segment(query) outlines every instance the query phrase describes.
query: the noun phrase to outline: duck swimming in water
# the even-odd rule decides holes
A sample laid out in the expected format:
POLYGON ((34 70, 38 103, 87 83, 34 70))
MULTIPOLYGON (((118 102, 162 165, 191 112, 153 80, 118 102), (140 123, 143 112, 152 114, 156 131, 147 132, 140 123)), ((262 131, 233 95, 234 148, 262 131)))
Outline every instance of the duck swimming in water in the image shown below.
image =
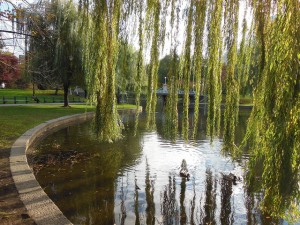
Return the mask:
POLYGON ((185 178, 189 179, 190 175, 188 171, 186 162, 183 158, 180 171, 180 175, 181 177, 185 177, 185 178))

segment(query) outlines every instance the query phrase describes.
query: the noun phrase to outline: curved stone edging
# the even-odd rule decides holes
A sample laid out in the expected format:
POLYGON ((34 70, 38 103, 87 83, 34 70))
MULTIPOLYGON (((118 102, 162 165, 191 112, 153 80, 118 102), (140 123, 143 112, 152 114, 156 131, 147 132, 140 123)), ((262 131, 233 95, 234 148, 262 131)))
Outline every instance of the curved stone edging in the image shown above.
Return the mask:
POLYGON ((10 162, 10 167, 13 179, 22 201, 28 211, 29 216, 34 220, 37 225, 66 225, 72 224, 63 214, 60 210, 44 191, 37 181, 27 162, 26 152, 30 145, 40 136, 51 129, 76 121, 83 121, 93 117, 93 113, 86 113, 63 117, 56 119, 50 120, 39 125, 27 131, 20 137, 16 140, 11 149, 10 162))

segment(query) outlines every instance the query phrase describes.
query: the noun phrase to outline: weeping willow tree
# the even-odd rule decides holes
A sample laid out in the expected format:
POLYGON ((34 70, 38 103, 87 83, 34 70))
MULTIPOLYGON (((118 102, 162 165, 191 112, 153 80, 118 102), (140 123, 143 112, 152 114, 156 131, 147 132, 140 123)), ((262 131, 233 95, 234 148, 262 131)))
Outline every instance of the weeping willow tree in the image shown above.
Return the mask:
POLYGON ((256 182, 254 170, 259 164, 263 163, 262 179, 260 184, 263 191, 264 197, 262 204, 262 209, 267 213, 273 216, 286 218, 291 220, 299 218, 299 204, 300 196, 299 181, 300 175, 299 171, 300 167, 300 87, 300 40, 299 42, 300 28, 298 22, 300 18, 300 2, 291 0, 284 0, 273 3, 272 8, 276 10, 275 17, 270 20, 270 15, 265 15, 271 11, 271 3, 257 2, 252 3, 256 13, 257 36, 261 42, 261 68, 260 82, 255 93, 255 97, 254 108, 250 117, 246 139, 252 151, 252 156, 249 163, 249 177, 250 185, 254 185, 256 182), (264 29, 268 30, 269 40, 265 36, 264 29))
POLYGON ((148 79, 147 102, 146 108, 147 114, 147 127, 151 129, 155 128, 155 116, 157 100, 157 94, 156 96, 157 86, 157 82, 159 62, 159 37, 160 29, 159 31, 160 25, 160 10, 161 6, 159 0, 149 0, 147 3, 147 20, 146 22, 148 27, 153 27, 153 33, 152 38, 150 58, 150 62, 148 70, 148 79))
POLYGON ((118 38, 120 10, 121 5, 119 0, 109 1, 102 0, 93 2, 92 15, 87 18, 84 25, 87 30, 82 33, 86 33, 85 39, 84 58, 85 72, 88 85, 92 100, 96 101, 95 130, 100 140, 107 141, 112 141, 121 137, 121 132, 122 126, 117 113, 115 91, 115 80, 116 66, 118 51, 118 38))
POLYGON ((229 148, 231 152, 235 155, 234 151, 238 149, 234 147, 235 128, 238 121, 239 101, 239 83, 238 79, 236 75, 237 53, 238 24, 239 2, 238 0, 227 0, 226 11, 227 12, 226 19, 227 27, 228 31, 227 35, 228 59, 226 71, 226 100, 224 116, 224 138, 225 148, 229 148))
POLYGON ((194 48, 194 63, 195 85, 195 101, 194 114, 194 118, 193 137, 195 137, 197 133, 198 128, 199 108, 200 104, 201 82, 201 77, 202 67, 203 55, 202 57, 203 51, 203 42, 205 19, 206 15, 207 1, 205 0, 200 0, 202 1, 197 1, 194 3, 196 8, 195 11, 195 20, 194 33, 195 37, 194 48))
POLYGON ((209 6, 210 12, 208 24, 210 25, 209 29, 208 42, 208 71, 206 80, 207 84, 208 94, 208 105, 207 128, 207 134, 212 138, 219 133, 220 125, 220 116, 221 92, 221 78, 222 52, 222 38, 221 25, 223 5, 223 0, 213 0, 209 6))

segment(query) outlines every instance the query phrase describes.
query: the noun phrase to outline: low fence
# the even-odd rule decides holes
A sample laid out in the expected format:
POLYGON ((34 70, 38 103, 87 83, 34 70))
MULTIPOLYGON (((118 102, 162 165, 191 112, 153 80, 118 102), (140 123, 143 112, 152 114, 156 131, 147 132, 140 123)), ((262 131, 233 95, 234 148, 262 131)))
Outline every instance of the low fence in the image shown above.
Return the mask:
MULTIPOLYGON (((0 99, 0 104, 19 104, 38 103, 63 103, 64 101, 64 99, 59 97, 36 97, 12 96, 14 97, 8 96, 2 96, 0 99)), ((83 98, 79 97, 70 97, 68 98, 70 103, 84 103, 85 101, 83 98)))

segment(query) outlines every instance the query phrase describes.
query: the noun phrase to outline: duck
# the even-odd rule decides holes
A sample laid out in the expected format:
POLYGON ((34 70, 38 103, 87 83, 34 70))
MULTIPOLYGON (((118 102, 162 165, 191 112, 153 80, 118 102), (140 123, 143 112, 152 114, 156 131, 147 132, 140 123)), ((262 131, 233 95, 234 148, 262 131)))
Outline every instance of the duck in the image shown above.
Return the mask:
POLYGON ((182 177, 189 178, 190 176, 190 175, 187 169, 181 169, 180 172, 180 176, 182 177))
POLYGON ((187 164, 184 158, 182 161, 180 172, 181 173, 179 173, 181 177, 185 177, 185 178, 189 179, 190 175, 187 168, 187 164))

